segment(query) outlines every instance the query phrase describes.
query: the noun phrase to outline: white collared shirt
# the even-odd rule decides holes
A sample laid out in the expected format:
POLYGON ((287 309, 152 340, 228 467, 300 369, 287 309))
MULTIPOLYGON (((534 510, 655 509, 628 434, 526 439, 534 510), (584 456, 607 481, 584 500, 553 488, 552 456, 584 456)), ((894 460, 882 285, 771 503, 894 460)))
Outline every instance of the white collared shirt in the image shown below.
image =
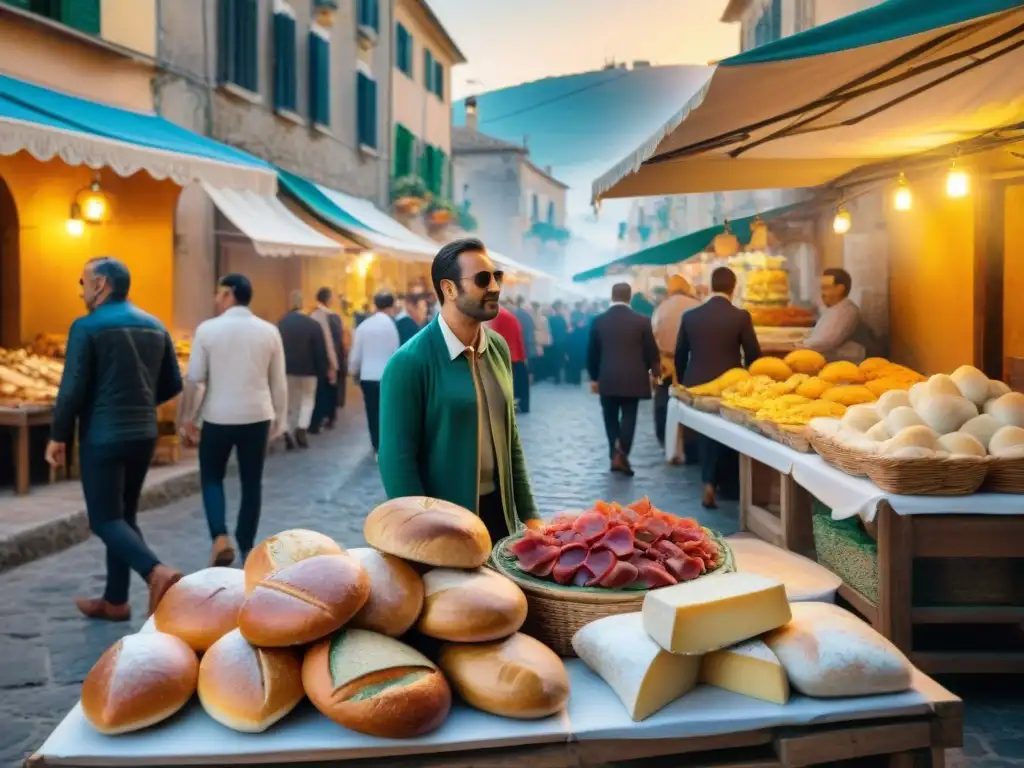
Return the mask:
POLYGON ((348 364, 348 371, 360 381, 380 381, 388 361, 400 346, 400 339, 395 320, 383 312, 376 312, 356 327, 348 364))
MULTIPOLYGON (((452 362, 465 352, 469 348, 460 341, 445 321, 442 315, 438 315, 438 322, 452 362)), ((476 352, 482 355, 486 350, 488 342, 487 335, 482 326, 479 328, 479 343, 476 352)))
POLYGON ((281 421, 285 417, 287 406, 287 390, 283 344, 277 327, 255 316, 247 307, 236 306, 198 326, 192 346, 187 377, 196 384, 205 385, 205 392, 199 413, 203 421, 226 425, 250 424, 265 421, 281 421))

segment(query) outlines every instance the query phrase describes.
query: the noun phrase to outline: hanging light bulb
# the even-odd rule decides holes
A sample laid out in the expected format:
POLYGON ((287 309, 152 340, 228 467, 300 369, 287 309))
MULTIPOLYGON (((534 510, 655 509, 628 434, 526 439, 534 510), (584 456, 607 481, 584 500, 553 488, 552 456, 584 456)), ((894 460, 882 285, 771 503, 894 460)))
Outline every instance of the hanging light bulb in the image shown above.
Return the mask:
POLYGON ((948 197, 957 199, 966 197, 969 193, 969 176, 963 171, 957 169, 954 161, 946 178, 946 193, 948 197))
POLYGON ((83 235, 85 228, 85 223, 82 218, 80 208, 77 203, 72 203, 69 217, 66 222, 66 230, 69 235, 73 237, 79 237, 83 235))
POLYGON ((852 218, 850 214, 844 207, 840 206, 836 213, 833 223, 833 229, 836 234, 843 235, 849 232, 852 226, 852 218))
POLYGON ((898 211, 909 211, 912 207, 912 194, 909 186, 906 181, 905 176, 901 173, 897 189, 894 196, 894 208, 898 211))

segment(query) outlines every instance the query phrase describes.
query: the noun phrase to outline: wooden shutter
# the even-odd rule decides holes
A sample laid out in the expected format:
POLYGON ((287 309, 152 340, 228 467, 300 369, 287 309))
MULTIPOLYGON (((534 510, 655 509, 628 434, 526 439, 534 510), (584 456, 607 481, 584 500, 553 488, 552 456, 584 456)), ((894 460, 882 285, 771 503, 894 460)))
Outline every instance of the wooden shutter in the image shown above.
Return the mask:
POLYGON ((428 92, 434 92, 433 83, 435 74, 434 61, 431 51, 425 48, 424 51, 424 86, 428 92))
POLYGON ((535 193, 531 195, 531 222, 535 222, 539 221, 539 196, 535 193))
POLYGON ((358 114, 357 121, 359 144, 375 149, 378 147, 377 134, 377 86, 376 82, 360 71, 357 76, 357 108, 358 114))
POLYGON ((379 20, 379 5, 378 0, 359 0, 359 12, 358 23, 363 26, 368 27, 379 32, 380 25, 379 20))
POLYGON ((275 13, 273 17, 274 52, 274 90, 273 94, 274 108, 280 110, 297 111, 297 80, 296 20, 286 13, 275 13))
POLYGON ((235 42, 233 19, 234 19, 234 0, 219 0, 218 6, 217 49, 217 76, 220 83, 230 82, 232 73, 232 58, 235 42))
POLYGON ((445 80, 444 67, 442 62, 435 60, 434 64, 435 68, 434 76, 433 91, 439 98, 444 99, 445 89, 445 80))
POLYGON ((556 226, 556 210, 554 201, 549 201, 547 209, 547 223, 552 226, 556 226))
POLYGON ((447 157, 445 152, 441 148, 436 148, 436 195, 445 196, 447 186, 446 182, 447 172, 447 157))
POLYGON ((394 174, 397 179, 414 173, 414 166, 415 138, 411 131, 400 123, 396 125, 394 174))
POLYGON ((313 123, 325 127, 330 125, 330 43, 320 35, 311 31, 308 36, 309 101, 310 118, 313 123))
POLYGON ((62 0, 60 4, 60 15, 59 19, 62 23, 86 33, 99 36, 100 30, 100 0, 62 0))
POLYGON ((232 63, 233 68, 229 78, 231 82, 255 93, 259 91, 258 63, 258 0, 233 0, 232 4, 234 33, 232 63))

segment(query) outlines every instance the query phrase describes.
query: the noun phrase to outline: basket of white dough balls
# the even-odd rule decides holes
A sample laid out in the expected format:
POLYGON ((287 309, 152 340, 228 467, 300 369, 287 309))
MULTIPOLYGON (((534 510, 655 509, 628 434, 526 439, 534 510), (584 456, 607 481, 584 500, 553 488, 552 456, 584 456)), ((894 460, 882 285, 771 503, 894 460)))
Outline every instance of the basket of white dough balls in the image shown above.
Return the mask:
POLYGON ((1012 391, 1003 381, 992 380, 975 367, 962 366, 950 375, 938 374, 908 389, 885 392, 875 403, 851 406, 840 419, 820 418, 809 422, 818 446, 821 441, 834 447, 848 458, 843 465, 829 459, 828 451, 819 450, 825 460, 848 472, 866 475, 884 492, 913 495, 968 495, 980 490, 1024 494, 1024 394, 1012 391))

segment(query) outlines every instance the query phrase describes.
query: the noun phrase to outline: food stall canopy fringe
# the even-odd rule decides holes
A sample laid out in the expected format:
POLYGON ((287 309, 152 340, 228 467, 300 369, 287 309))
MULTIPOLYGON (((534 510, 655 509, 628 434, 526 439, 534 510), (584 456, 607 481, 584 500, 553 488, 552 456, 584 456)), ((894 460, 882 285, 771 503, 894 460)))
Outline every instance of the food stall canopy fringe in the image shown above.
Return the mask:
POLYGON ((186 130, 156 115, 126 110, 62 93, 0 74, 0 155, 12 155, 24 150, 42 163, 57 157, 70 166, 107 167, 125 178, 143 170, 157 180, 168 179, 181 186, 201 181, 219 188, 242 189, 265 195, 276 194, 276 174, 269 164, 240 150, 186 130))
POLYGON ((642 146, 593 183, 594 199, 822 185, 865 165, 957 144, 1024 121, 1024 100, 1020 96, 1019 73, 1024 70, 1024 2, 1020 0, 960 0, 951 3, 928 0, 887 0, 871 8, 745 52, 720 63, 700 91, 642 146))
MULTIPOLYGON (((725 231, 724 225, 719 224, 667 241, 617 259, 600 266, 578 273, 573 278, 573 282, 584 282, 608 276, 614 268, 621 267, 648 266, 666 266, 681 263, 707 249, 715 237, 725 231)), ((729 221, 729 229, 743 244, 751 240, 751 225, 759 218, 768 221, 784 215, 802 207, 805 203, 795 203, 758 214, 729 221)))
POLYGON ((338 255, 342 249, 339 244, 309 226, 288 209, 277 196, 261 195, 251 192, 217 188, 204 183, 205 191, 224 216, 247 237, 251 240, 254 248, 259 255, 266 257, 312 256, 327 257, 338 255))

